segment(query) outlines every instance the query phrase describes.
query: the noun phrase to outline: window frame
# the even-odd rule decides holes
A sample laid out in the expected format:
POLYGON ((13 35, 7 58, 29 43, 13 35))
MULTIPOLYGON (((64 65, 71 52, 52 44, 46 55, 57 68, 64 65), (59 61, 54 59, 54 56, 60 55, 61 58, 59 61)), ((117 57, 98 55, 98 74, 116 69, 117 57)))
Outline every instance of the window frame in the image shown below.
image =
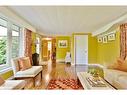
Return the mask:
MULTIPOLYGON (((6 57, 7 61, 6 59, 6 64, 4 64, 0 65, 0 70, 5 69, 8 67, 9 67, 8 60, 7 62, 8 58, 7 48, 8 44, 8 30, 7 26, 8 27, 8 25, 6 26, 2 25, 0 25, 2 27, 3 27, 7 28, 7 38, 6 47, 6 57)), ((7 25, 8 24, 8 21, 5 19, 1 17, 0 18, 1 19, 7 21, 7 25)))
POLYGON ((7 26, 8 27, 1 25, 0 26, 8 28, 7 29, 7 37, 6 50, 6 55, 7 61, 6 59, 6 64, 4 64, 0 65, 0 73, 4 71, 5 70, 9 70, 7 69, 11 68, 11 64, 12 54, 12 31, 14 31, 12 30, 17 31, 13 29, 13 24, 14 25, 19 27, 19 32, 18 30, 19 34, 19 50, 18 54, 19 52, 18 56, 20 56, 20 51, 21 53, 20 47, 22 43, 21 44, 22 40, 21 38, 23 37, 20 37, 24 35, 20 32, 22 32, 22 28, 19 24, 15 23, 7 18, 3 16, 0 15, 0 19, 2 19, 6 21, 7 21, 7 26))
MULTIPOLYGON (((19 31, 15 30, 12 28, 12 31, 11 32, 15 31, 18 32, 19 35, 18 40, 19 41, 19 45, 18 45, 19 51, 18 51, 18 56, 20 56, 20 45, 21 45, 21 40, 20 39, 21 38, 21 27, 17 25, 13 24, 14 25, 19 27, 19 31)), ((10 36, 13 37, 13 35, 10 36)), ((12 47, 11 47, 11 50, 12 50, 12 47)), ((12 58, 12 56, 11 57, 12 58)), ((12 40, 12 39, 11 39, 12 40)), ((11 44, 12 44, 12 43, 11 44)), ((12 53, 12 52, 11 52, 12 53)), ((12 55, 12 54, 11 54, 12 55)))

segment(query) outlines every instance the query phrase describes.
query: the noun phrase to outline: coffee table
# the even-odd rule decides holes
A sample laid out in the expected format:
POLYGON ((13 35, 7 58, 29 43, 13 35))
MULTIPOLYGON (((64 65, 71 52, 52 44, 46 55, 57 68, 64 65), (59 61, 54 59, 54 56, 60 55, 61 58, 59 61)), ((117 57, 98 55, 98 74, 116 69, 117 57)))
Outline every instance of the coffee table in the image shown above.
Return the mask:
POLYGON ((94 87, 91 85, 87 79, 87 78, 92 76, 92 75, 86 72, 78 72, 77 75, 79 79, 79 80, 81 83, 84 89, 88 89, 91 90, 89 89, 94 90, 115 90, 115 88, 113 87, 107 82, 102 78, 99 79, 104 82, 105 86, 103 87, 101 86, 100 88, 99 86, 97 87, 94 86, 94 87))

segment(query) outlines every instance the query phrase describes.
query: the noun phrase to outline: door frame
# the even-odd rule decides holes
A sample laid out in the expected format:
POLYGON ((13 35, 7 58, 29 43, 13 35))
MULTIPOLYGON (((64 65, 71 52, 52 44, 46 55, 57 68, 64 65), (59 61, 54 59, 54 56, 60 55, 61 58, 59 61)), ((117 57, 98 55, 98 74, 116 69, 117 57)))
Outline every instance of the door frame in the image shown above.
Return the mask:
MULTIPOLYGON (((88 37, 88 34, 75 34, 74 37, 74 65, 76 65, 76 55, 75 57, 76 53, 76 47, 75 49, 76 41, 76 36, 87 35, 88 37)), ((87 52, 87 56, 88 58, 88 54, 87 52)), ((88 61, 88 60, 87 59, 87 61, 88 61)))

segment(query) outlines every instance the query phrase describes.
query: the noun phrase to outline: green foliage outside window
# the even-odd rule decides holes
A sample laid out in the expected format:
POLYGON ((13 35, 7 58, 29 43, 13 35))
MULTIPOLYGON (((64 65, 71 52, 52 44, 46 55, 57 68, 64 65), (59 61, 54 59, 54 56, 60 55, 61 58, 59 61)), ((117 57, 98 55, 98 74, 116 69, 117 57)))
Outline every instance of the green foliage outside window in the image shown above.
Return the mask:
POLYGON ((2 64, 6 64, 6 44, 7 38, 6 37, 2 37, 0 40, 0 66, 2 64))
MULTIPOLYGON (((5 64, 6 64, 6 46, 7 38, 6 37, 2 37, 1 39, 0 37, 0 65, 5 64)), ((19 42, 18 37, 13 37, 12 40, 12 58, 18 57, 19 51, 19 42)))

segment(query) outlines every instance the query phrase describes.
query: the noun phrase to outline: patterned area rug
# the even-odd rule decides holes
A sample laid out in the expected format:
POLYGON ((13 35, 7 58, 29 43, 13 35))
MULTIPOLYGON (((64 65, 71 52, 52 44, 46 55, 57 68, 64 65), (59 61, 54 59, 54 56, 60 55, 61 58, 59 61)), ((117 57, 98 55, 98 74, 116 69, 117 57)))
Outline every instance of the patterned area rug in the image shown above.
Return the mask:
POLYGON ((77 79, 54 79, 50 80, 50 81, 47 87, 48 90, 59 90, 57 89, 66 90, 83 90, 83 88, 80 82, 77 81, 77 79))

